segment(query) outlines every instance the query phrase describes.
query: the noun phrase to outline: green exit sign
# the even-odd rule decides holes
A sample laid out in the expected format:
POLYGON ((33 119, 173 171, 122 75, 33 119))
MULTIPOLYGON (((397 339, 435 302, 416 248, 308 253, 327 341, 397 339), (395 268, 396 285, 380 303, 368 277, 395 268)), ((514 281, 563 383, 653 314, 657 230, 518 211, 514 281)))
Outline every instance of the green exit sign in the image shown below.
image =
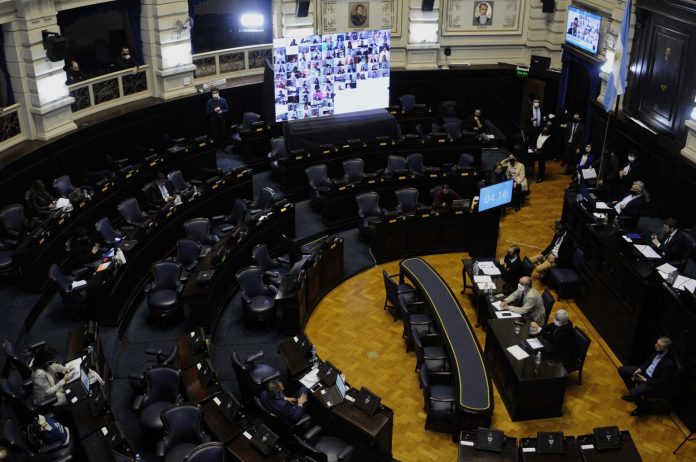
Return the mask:
POLYGON ((528 77, 529 73, 529 68, 527 67, 517 66, 516 69, 516 75, 522 77, 528 77))

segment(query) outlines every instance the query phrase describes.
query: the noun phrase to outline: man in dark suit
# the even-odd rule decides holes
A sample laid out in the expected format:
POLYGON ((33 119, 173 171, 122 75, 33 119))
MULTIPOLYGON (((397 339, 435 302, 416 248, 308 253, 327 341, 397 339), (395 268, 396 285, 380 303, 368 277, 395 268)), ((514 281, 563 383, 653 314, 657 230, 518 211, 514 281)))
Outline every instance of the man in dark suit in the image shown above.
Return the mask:
POLYGON ((643 181, 634 181, 628 194, 624 196, 621 200, 614 203, 614 206, 616 211, 620 217, 628 217, 637 220, 639 218, 646 200, 645 194, 645 187, 643 181))
POLYGON ((533 277, 543 278, 549 269, 556 266, 564 267, 569 266, 574 247, 571 237, 567 235, 566 229, 562 222, 556 221, 554 225, 554 236, 548 246, 540 253, 530 259, 532 263, 535 267, 532 273, 533 277))
POLYGON ((676 219, 669 217, 663 221, 663 238, 661 242, 654 233, 651 238, 653 244, 668 263, 675 267, 681 272, 686 265, 688 257, 692 249, 688 239, 678 228, 678 223, 676 219))
POLYGON ((501 268, 502 272, 501 276, 504 282, 503 292, 506 294, 512 293, 517 287, 517 283, 522 276, 522 264, 520 256, 520 247, 517 245, 512 245, 507 251, 504 257, 499 260, 499 264, 501 268))
POLYGON ((537 178, 536 182, 541 183, 545 178, 546 161, 554 157, 554 143, 551 135, 549 126, 544 125, 541 131, 535 141, 534 147, 534 151, 538 165, 536 174, 537 178))
POLYGON ((532 107, 527 114, 527 118, 529 125, 529 138, 532 140, 536 140, 542 128, 545 124, 547 120, 547 113, 545 109, 541 105, 539 98, 535 97, 533 100, 532 107))
POLYGON ((168 203, 174 202, 175 199, 174 188, 162 172, 158 172, 156 180, 147 188, 147 199, 150 204, 157 207, 161 207, 168 203))
POLYGON ((279 416, 290 425, 297 423, 305 413, 304 405, 307 401, 307 388, 303 387, 292 397, 287 397, 284 393, 284 384, 279 380, 270 380, 266 386, 266 390, 262 392, 260 398, 264 406, 270 411, 279 416))
POLYGON ((560 309, 555 312, 553 321, 541 327, 535 322, 530 323, 530 332, 539 334, 549 340, 555 353, 562 362, 566 368, 570 369, 577 365, 578 354, 574 328, 566 310, 560 309))
POLYGON ((614 197, 618 197, 628 191, 635 180, 636 181, 641 175, 642 166, 639 160, 636 152, 632 150, 628 154, 626 163, 619 169, 619 182, 618 189, 614 197))
POLYGON ((647 360, 639 366, 619 366, 618 372, 629 390, 629 394, 621 396, 623 400, 637 403, 636 409, 630 412, 630 416, 639 416, 645 412, 645 394, 661 394, 673 384, 678 369, 670 350, 672 340, 668 337, 660 337, 655 344, 655 350, 647 360))
POLYGON ((581 122, 580 114, 576 112, 569 123, 565 126, 564 137, 564 159, 566 168, 565 172, 572 175, 578 158, 579 156, 584 134, 584 126, 581 122))
POLYGON ((485 131, 486 122, 483 118, 481 109, 476 108, 473 115, 466 118, 463 123, 463 128, 469 131, 472 131, 477 134, 482 133, 485 131))

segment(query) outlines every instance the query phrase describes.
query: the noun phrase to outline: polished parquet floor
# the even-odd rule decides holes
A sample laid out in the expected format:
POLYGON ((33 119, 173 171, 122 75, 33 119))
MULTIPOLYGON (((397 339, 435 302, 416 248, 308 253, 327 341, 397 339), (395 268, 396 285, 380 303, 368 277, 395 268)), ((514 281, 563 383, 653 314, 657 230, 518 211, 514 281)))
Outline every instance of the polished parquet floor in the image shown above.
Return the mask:
MULTIPOLYGON (((395 412, 393 452, 395 458, 402 461, 455 461, 458 448, 448 435, 424 430, 423 398, 415 371, 415 354, 405 352, 401 322, 394 322, 389 314, 382 310, 385 295, 380 269, 385 268, 390 274, 398 272, 398 262, 391 262, 365 271, 344 282, 325 297, 312 316, 306 331, 322 357, 330 360, 345 372, 350 382, 359 386, 366 386, 379 395, 395 412)), ((615 370, 619 362, 572 301, 563 300, 556 302, 554 309, 563 308, 569 311, 572 321, 591 336, 592 342, 584 368, 583 384, 579 387, 576 380, 570 380, 566 391, 563 417, 525 422, 512 422, 496 390, 493 426, 514 437, 532 436, 538 431, 564 431, 567 436, 589 433, 596 426, 616 425, 631 432, 644 461, 681 460, 696 460, 696 442, 687 443, 676 457, 671 453, 684 437, 686 429, 676 417, 668 415, 633 418, 627 414, 634 406, 619 399, 626 389, 615 370)), ((498 246, 498 256, 512 243, 520 244, 523 256, 537 253, 551 238, 553 221, 561 217, 563 192, 570 178, 559 174, 560 167, 552 161, 547 168, 549 178, 541 184, 532 183, 532 191, 525 206, 520 212, 509 212, 502 218, 498 246)), ((458 295, 461 288, 461 260, 467 254, 455 253, 424 257, 444 278, 458 295)), ((475 315, 468 293, 458 297, 473 326, 475 315)), ((485 333, 477 328, 478 341, 484 345, 485 333)))

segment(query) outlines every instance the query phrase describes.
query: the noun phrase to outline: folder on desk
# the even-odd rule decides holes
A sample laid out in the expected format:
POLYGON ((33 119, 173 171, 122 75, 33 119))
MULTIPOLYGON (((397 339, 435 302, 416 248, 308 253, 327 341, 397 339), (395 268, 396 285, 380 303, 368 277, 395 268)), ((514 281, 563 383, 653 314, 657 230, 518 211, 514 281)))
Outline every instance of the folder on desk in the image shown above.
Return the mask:
POLYGON ((524 359, 530 356, 525 351, 517 345, 514 345, 509 347, 506 350, 516 358, 514 359, 520 360, 524 359))
POLYGON ((680 275, 678 275, 675 280, 673 284, 673 288, 679 290, 684 290, 688 291, 692 293, 696 290, 696 280, 680 275))
POLYGON ((641 254, 647 258, 652 259, 658 259, 662 258, 651 246, 647 245, 634 244, 634 246, 641 254))

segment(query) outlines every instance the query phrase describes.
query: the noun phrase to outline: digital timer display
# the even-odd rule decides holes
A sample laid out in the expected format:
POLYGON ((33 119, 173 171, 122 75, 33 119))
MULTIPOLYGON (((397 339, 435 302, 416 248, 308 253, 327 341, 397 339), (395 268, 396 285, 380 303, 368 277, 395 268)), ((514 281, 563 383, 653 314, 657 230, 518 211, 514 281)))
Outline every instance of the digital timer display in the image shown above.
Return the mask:
POLYGON ((510 203, 512 198, 513 180, 509 180, 504 182, 489 186, 481 189, 479 195, 479 212, 483 211, 502 205, 510 203))

